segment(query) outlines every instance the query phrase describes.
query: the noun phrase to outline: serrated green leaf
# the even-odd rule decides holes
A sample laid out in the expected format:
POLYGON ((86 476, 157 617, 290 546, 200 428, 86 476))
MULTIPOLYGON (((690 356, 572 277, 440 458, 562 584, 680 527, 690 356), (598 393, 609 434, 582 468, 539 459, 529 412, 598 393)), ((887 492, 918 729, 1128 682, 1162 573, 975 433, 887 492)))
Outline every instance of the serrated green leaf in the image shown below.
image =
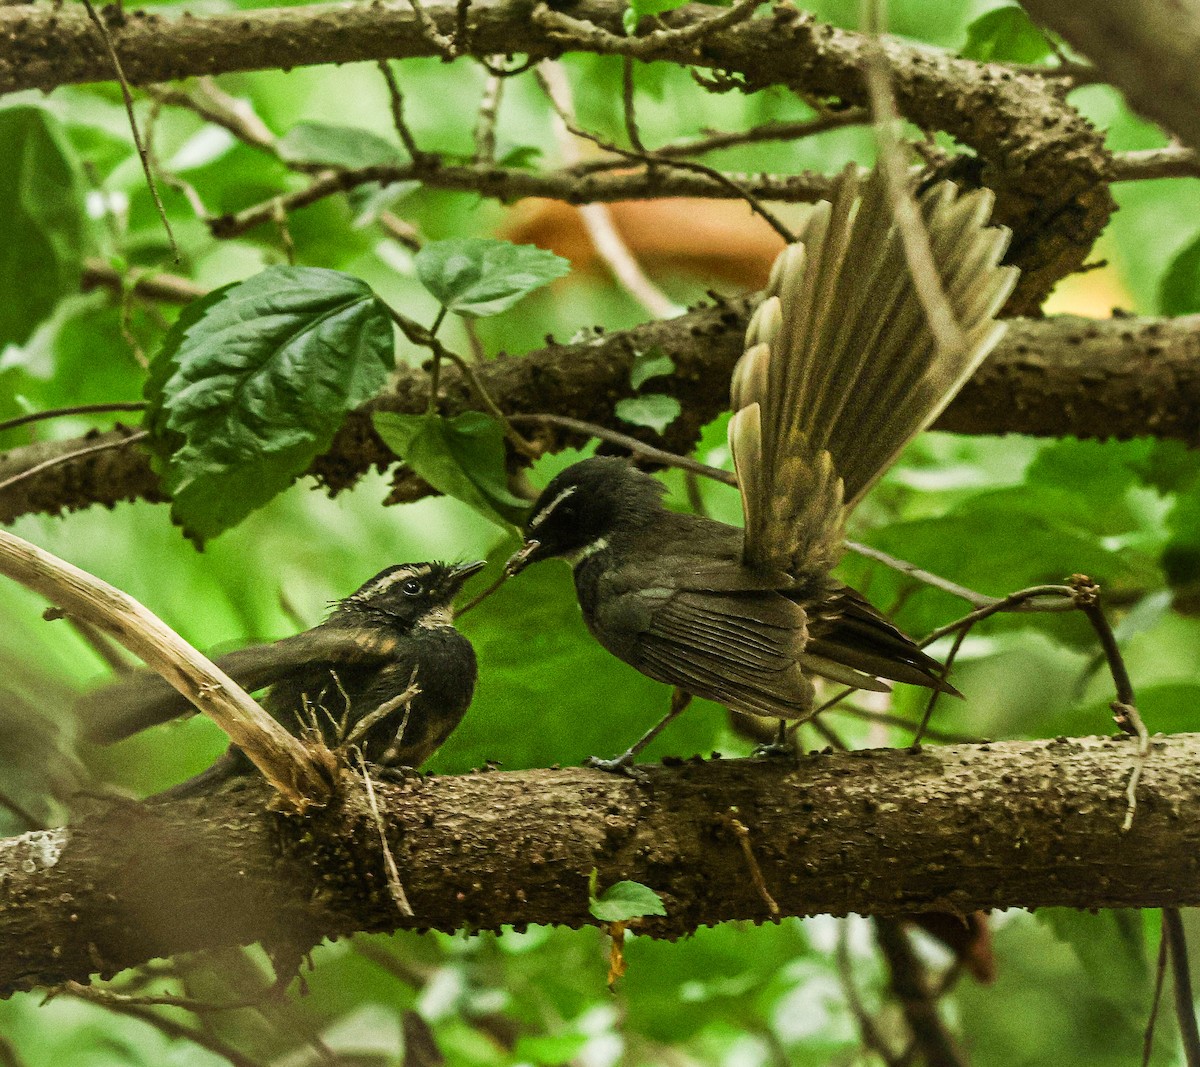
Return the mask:
POLYGON ((86 234, 85 188, 79 162, 59 121, 45 109, 34 106, 16 106, 0 109, 0 264, 0 289, 7 295, 0 303, 0 350, 6 343, 24 343, 38 324, 49 315, 62 297, 79 291, 86 234))
POLYGON ((962 50, 963 57, 985 62, 1037 63, 1052 54, 1052 49, 1044 33, 1034 25, 1022 8, 1017 6, 1006 6, 989 11, 975 20, 968 26, 967 41, 962 50))
POLYGON ((353 168, 372 166, 403 165, 410 158, 401 147, 369 131, 360 128, 304 121, 293 125, 277 143, 277 153, 287 163, 298 164, 325 165, 353 168))
POLYGON ((615 411, 618 417, 625 422, 654 429, 660 435, 680 414, 682 409, 678 399, 665 394, 647 394, 647 395, 623 399, 616 404, 615 411))
POLYGON ((436 415, 407 415, 381 411, 373 416, 374 427, 391 450, 438 491, 463 501, 500 525, 506 526, 521 520, 528 507, 528 503, 508 490, 503 429, 499 422, 482 412, 465 412, 451 419, 436 415))
POLYGON ((1162 313, 1168 315, 1179 315, 1190 314, 1200 311, 1200 236, 1197 236, 1176 254, 1161 281, 1159 295, 1159 306, 1162 313))
POLYGON ((568 273, 571 267, 568 261, 552 253, 531 245, 517 245, 507 241, 478 238, 455 238, 427 243, 415 256, 415 265, 419 278, 428 290, 449 310, 468 317, 486 317, 505 311, 530 292, 568 273))
POLYGON ((638 882, 625 880, 615 883, 597 897, 589 896, 589 912, 597 919, 604 922, 623 922, 644 916, 659 915, 665 916, 667 912, 661 899, 655 891, 638 882))
POLYGON ((635 391, 640 389, 645 382, 651 379, 672 374, 675 370, 675 362, 657 345, 651 347, 648 351, 635 355, 630 371, 630 384, 635 391))
POLYGON ((146 419, 155 467, 172 499, 172 516, 197 543, 228 529, 289 485, 328 444, 348 411, 379 392, 394 361, 392 323, 367 283, 336 271, 301 267, 272 267, 247 280, 217 290, 185 309, 152 362, 144 393, 149 403, 146 419))

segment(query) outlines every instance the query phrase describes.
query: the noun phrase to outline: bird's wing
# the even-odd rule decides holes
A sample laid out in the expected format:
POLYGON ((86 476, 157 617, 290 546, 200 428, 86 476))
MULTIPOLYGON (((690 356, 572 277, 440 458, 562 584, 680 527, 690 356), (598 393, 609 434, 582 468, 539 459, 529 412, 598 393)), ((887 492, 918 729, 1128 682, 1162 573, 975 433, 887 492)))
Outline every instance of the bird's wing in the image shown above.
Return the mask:
POLYGON ((924 653, 917 644, 878 612, 860 593, 848 587, 839 585, 832 588, 816 602, 808 605, 809 639, 805 652, 810 670, 836 680, 846 680, 821 665, 826 663, 875 677, 927 687, 954 695, 961 695, 943 677, 944 669, 938 661, 924 653))
MULTIPOLYGON (((301 666, 322 663, 332 665, 381 663, 396 657, 398 639, 390 635, 363 634, 341 627, 322 625, 280 641, 255 645, 216 658, 215 665, 247 691, 253 692, 280 681, 301 666)), ((83 696, 75 707, 82 734, 89 741, 106 744, 113 743, 149 727, 196 711, 191 703, 157 673, 142 671, 83 696)))
POLYGON ((1016 268, 998 266, 1010 238, 1007 229, 987 225, 993 197, 986 189, 960 194, 954 185, 944 181, 920 196, 920 208, 943 290, 964 342, 951 351, 938 344, 913 280, 882 176, 877 170, 861 186, 850 168, 840 178, 832 201, 815 205, 797 242, 785 249, 774 266, 767 296, 750 321, 746 350, 733 375, 729 437, 742 494, 746 534, 744 559, 749 565, 805 573, 828 569, 838 558, 845 516, 914 436, 931 423, 994 346, 1004 328, 993 319, 1016 281, 1016 268))

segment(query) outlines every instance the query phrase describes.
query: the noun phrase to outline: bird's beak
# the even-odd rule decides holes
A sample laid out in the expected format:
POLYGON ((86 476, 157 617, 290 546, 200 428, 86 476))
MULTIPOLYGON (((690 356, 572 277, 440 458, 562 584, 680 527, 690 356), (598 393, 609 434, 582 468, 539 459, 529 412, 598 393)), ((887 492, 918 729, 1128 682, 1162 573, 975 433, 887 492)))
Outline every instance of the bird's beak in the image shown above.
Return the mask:
POLYGON ((535 539, 525 540, 522 547, 510 557, 505 566, 505 574, 509 577, 513 577, 522 571, 531 561, 531 557, 541 546, 541 542, 535 539))
POLYGON ((458 564, 451 568, 451 577, 460 586, 470 577, 484 569, 486 566, 486 560, 473 561, 475 562, 458 564))

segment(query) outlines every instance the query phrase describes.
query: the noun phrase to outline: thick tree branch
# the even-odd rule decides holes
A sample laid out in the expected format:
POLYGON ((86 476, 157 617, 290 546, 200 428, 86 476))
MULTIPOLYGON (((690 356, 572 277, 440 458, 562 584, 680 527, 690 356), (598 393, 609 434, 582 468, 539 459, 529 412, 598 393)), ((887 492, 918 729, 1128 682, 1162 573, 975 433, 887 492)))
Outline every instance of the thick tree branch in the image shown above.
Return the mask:
POLYGON ((378 833, 359 779, 345 775, 340 803, 307 818, 266 811, 269 790, 256 779, 239 780, 213 796, 131 802, 94 802, 73 827, 0 841, 4 905, 0 909, 0 993, 116 971, 155 956, 257 940, 306 947, 323 937, 407 926, 425 929, 497 929, 503 924, 588 924, 587 874, 597 866, 601 885, 632 878, 662 893, 668 914, 641 927, 652 936, 679 937, 707 923, 769 917, 728 816, 732 807, 747 830, 764 883, 784 915, 855 912, 891 916, 933 910, 961 913, 996 907, 1152 907, 1200 905, 1195 856, 1200 855, 1200 823, 1180 816, 1200 804, 1200 734, 1156 738, 1141 786, 1137 819, 1131 833, 1120 832, 1136 742, 1121 737, 810 755, 796 767, 773 760, 690 761, 648 768, 645 784, 588 770, 546 770, 431 778, 377 790, 388 838, 416 918, 403 921, 388 892, 378 833))
MULTIPOLYGON (((936 423, 937 429, 976 434, 1020 433, 1102 439, 1150 435, 1200 444, 1200 315, 1171 319, 1133 318, 1094 320, 1065 316, 1047 320, 1012 320, 1002 344, 936 423)), ((631 432, 675 452, 686 453, 695 445, 702 426, 727 408, 729 375, 740 354, 750 300, 740 300, 571 345, 554 344, 519 358, 498 358, 476 368, 485 387, 506 414, 550 412, 631 432), (678 371, 661 385, 680 400, 684 412, 660 439, 616 419, 615 403, 630 394, 629 372, 634 356, 657 345, 674 357, 678 371)), ((19 481, 0 492, 0 522, 11 522, 22 514, 70 510, 133 499, 164 500, 145 453, 134 446, 87 454, 19 481)), ((371 469, 395 466, 396 460, 373 431, 369 415, 377 409, 417 414, 427 409, 428 375, 416 370, 401 376, 393 390, 355 411, 309 471, 333 492, 350 486, 371 469)), ((30 445, 0 455, 0 481, 55 457, 128 434, 120 430, 79 439, 30 445)), ((479 406, 471 390, 455 369, 446 370, 444 411, 449 414, 479 406)), ((429 487, 406 470, 398 467, 390 503, 407 502, 430 493, 429 487)), ((580 440, 563 430, 543 425, 537 433, 542 444, 552 450, 580 440)))
POLYGON ((1200 80, 1195 59, 1200 52, 1200 9, 1193 3, 1181 3, 1176 0, 1095 0, 1083 5, 1071 0, 1021 0, 1033 17, 1061 35, 1074 47, 1090 59, 1106 78, 1123 91, 1132 108, 1181 138, 1189 147, 1200 150, 1200 80))
MULTIPOLYGON (((997 192, 997 218, 1015 231, 1011 260, 1023 269, 1012 311, 1032 314, 1057 280, 1080 266, 1114 207, 1105 180, 1109 160, 1099 133, 1074 110, 1051 80, 887 40, 883 46, 900 112, 922 128, 946 131, 977 154, 953 163, 968 181, 980 181, 997 192)), ((171 19, 146 11, 110 16, 112 33, 130 81, 145 85, 193 75, 333 62, 436 55, 444 53, 406 0, 380 0, 371 4, 328 4, 171 19)), ((831 96, 861 107, 865 102, 863 36, 826 25, 781 3, 770 16, 700 33, 702 24, 715 17, 711 7, 692 3, 662 17, 665 24, 679 33, 657 33, 636 42, 639 58, 708 67, 739 76, 748 91, 781 84, 811 96, 831 96)), ((630 50, 622 28, 623 0, 578 0, 566 14, 526 0, 478 0, 465 12, 466 39, 453 42, 458 53, 479 57, 518 52, 545 59, 580 50, 612 55, 630 50)), ((7 45, 0 59, 0 91, 108 79, 110 67, 99 36, 83 14, 69 8, 31 8, 0 8, 0 37, 7 45)), ((421 6, 441 38, 454 37, 460 20, 459 4, 444 1, 421 6)))

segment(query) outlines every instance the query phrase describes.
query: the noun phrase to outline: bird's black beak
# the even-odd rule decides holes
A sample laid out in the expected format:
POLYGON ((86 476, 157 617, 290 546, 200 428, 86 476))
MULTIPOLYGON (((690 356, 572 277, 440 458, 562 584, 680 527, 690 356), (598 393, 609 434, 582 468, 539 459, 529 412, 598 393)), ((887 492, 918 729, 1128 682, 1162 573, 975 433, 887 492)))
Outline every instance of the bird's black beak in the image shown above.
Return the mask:
POLYGON ((534 555, 541 546, 541 542, 535 539, 525 540, 522 547, 510 557, 505 566, 505 573, 509 578, 518 574, 531 562, 534 555))
POLYGON ((457 564, 450 569, 450 577, 456 589, 461 588, 468 578, 486 568, 486 560, 473 561, 475 562, 457 564))

